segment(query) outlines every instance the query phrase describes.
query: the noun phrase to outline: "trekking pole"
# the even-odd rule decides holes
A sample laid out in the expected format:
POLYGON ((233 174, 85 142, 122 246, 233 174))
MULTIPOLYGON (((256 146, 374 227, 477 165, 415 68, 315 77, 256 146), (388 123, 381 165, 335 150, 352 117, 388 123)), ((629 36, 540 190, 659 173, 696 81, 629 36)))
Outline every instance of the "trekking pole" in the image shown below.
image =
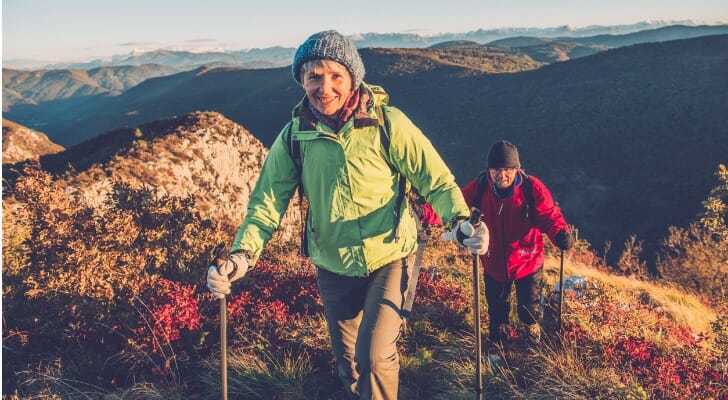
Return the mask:
MULTIPOLYGON (((227 312, 226 297, 220 298, 220 327, 221 379, 222 400, 228 400, 227 367, 227 312)), ((216 257, 216 263, 219 273, 221 268, 227 259, 228 254, 225 250, 225 245, 222 243, 217 246, 215 251, 216 257)), ((237 269, 237 265, 234 265, 233 271, 228 276, 235 275, 237 269)))
POLYGON ((227 335, 227 320, 226 299, 224 296, 220 301, 220 312, 221 324, 220 329, 221 335, 220 339, 221 349, 221 375, 222 397, 223 400, 228 400, 227 391, 227 345, 226 341, 227 335))
POLYGON ((408 333, 408 326, 407 322, 411 314, 417 287, 418 279, 420 272, 424 253, 429 237, 429 236, 418 217, 416 221, 418 233, 418 246, 415 254, 414 263, 411 274, 408 281, 408 293, 402 308, 401 314, 403 321, 403 331, 408 333))
POLYGON ((564 281, 563 283, 564 259, 564 252, 565 251, 561 250, 560 257, 560 261, 559 284, 559 293, 558 316, 558 330, 561 334, 562 326, 562 304, 564 295, 563 290, 564 281))
MULTIPOLYGON (((480 274, 479 276, 480 263, 479 254, 473 253, 473 259, 472 263, 473 267, 473 281, 474 301, 473 305, 474 313, 474 325, 476 350, 475 373, 475 387, 476 399, 482 400, 483 384, 481 371, 482 351, 480 317, 480 301, 479 297, 480 287, 480 274)), ((481 222, 480 219, 481 211, 474 207, 471 210, 471 215, 470 222, 476 229, 481 222)))

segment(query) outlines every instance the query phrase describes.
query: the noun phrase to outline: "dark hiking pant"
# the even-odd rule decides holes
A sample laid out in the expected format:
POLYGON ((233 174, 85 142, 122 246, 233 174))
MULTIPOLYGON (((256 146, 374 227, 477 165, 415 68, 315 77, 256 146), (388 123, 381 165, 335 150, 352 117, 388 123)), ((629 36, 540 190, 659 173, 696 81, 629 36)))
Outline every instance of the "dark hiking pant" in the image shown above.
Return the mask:
MULTIPOLYGON (((540 299, 543 284, 542 279, 543 273, 540 267, 536 272, 519 280, 515 281, 517 305, 517 313, 520 321, 525 324, 530 325, 541 320, 543 314, 540 299)), ((498 326, 509 323, 510 303, 510 296, 512 287, 514 282, 498 282, 486 273, 485 276, 485 292, 488 309, 490 333, 497 332, 498 326)))
POLYGON ((317 281, 325 311, 332 348, 340 377, 352 398, 358 396, 362 399, 397 399, 399 374, 399 357, 397 346, 402 320, 400 314, 407 290, 407 285, 412 268, 411 262, 412 256, 407 259, 398 260, 379 268, 366 277, 348 277, 335 274, 321 268, 317 268, 317 281))

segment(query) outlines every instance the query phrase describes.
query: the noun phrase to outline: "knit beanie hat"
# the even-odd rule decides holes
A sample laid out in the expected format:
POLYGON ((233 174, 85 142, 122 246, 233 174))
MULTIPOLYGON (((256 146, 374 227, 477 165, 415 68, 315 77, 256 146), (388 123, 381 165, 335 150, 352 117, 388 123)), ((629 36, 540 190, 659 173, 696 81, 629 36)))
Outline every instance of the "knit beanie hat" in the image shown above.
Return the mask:
POLYGON ((313 34, 302 44, 298 48, 295 54, 292 66, 292 73, 295 80, 300 83, 300 67, 307 61, 318 59, 326 59, 335 61, 345 66, 350 73, 353 83, 353 88, 358 88, 362 83, 365 73, 365 69, 360 56, 353 42, 334 30, 330 30, 313 34))
POLYGON ((501 168, 520 168, 520 162, 517 148, 511 143, 507 141, 501 140, 492 145, 487 156, 487 168, 492 168, 496 169, 501 168))

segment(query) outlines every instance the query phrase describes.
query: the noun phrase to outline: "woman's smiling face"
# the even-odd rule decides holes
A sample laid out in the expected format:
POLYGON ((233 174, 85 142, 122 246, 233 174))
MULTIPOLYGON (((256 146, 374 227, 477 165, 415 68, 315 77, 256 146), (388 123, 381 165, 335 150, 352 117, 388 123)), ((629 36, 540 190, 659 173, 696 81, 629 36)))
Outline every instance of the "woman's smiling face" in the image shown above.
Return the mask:
POLYGON ((301 80, 308 99, 315 109, 324 115, 329 116, 334 116, 341 110, 348 99, 352 91, 352 79, 348 70, 341 64, 337 62, 329 60, 314 60, 303 65, 301 69, 301 80))

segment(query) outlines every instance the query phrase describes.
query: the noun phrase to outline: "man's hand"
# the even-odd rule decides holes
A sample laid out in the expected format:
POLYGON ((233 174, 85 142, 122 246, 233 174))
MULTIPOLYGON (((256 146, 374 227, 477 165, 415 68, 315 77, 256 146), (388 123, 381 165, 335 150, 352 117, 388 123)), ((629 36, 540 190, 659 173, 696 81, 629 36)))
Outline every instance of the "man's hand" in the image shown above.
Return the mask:
POLYGON ((481 222, 475 229, 473 233, 470 237, 463 240, 463 244, 468 247, 471 253, 481 255, 485 254, 488 250, 489 244, 489 232, 485 223, 481 222))
POLYGON ((216 298, 221 299, 230 293, 231 282, 243 277, 249 268, 249 260, 241 253, 231 254, 221 265, 213 265, 209 267, 207 277, 207 286, 216 298))
POLYGON ((469 249, 471 253, 481 255, 486 253, 489 245, 489 234, 485 223, 480 222, 476 228, 468 220, 458 220, 452 230, 443 234, 443 240, 453 240, 460 245, 469 249))
POLYGON ((564 251, 571 249, 574 245, 574 239, 568 230, 564 229, 557 234, 555 238, 554 243, 558 248, 564 251))

